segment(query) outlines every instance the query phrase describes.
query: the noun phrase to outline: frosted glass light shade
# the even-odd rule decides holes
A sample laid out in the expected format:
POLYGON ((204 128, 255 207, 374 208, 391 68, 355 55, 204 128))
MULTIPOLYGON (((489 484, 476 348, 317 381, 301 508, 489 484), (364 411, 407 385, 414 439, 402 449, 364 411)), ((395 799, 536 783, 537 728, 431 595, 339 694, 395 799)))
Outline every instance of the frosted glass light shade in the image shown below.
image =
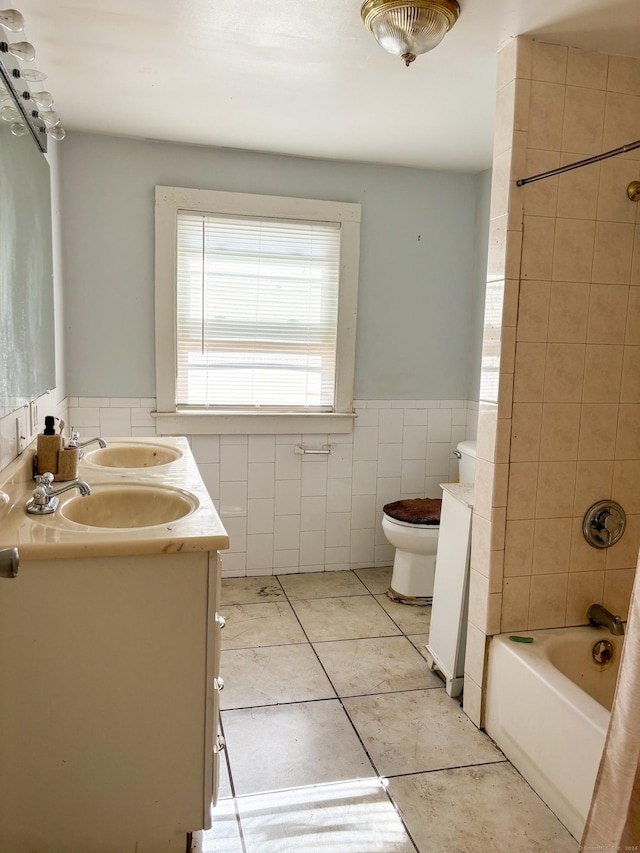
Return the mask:
POLYGON ((22 118, 21 114, 17 108, 8 105, 4 106, 0 109, 0 117, 4 120, 10 122, 14 122, 22 118))
POLYGON ((58 125, 58 126, 47 127, 45 131, 47 135, 56 140, 60 141, 64 139, 66 135, 66 131, 62 127, 58 125))
POLYGON ((31 93, 31 98, 40 109, 48 109, 52 107, 53 101, 53 95, 49 92, 44 91, 38 92, 31 93))
POLYGON ((6 46, 6 51, 17 58, 22 61, 32 61, 35 57, 35 48, 29 42, 14 42, 16 43, 11 43, 6 46))
POLYGON ((39 117, 44 121, 47 126, 54 126, 60 123, 60 117, 57 112, 51 110, 39 111, 39 117))
POLYGON ((365 0, 361 8, 361 16, 365 24, 382 48, 393 55, 400 56, 407 66, 419 55, 428 52, 438 45, 457 20, 460 10, 456 0, 365 0))
POLYGON ((24 19, 21 13, 14 9, 9 9, 5 10, 0 10, 0 24, 6 29, 13 32, 21 32, 24 28, 24 19))
POLYGON ((29 82, 41 82, 47 79, 47 75, 40 71, 35 69, 26 69, 20 71, 20 77, 29 82))

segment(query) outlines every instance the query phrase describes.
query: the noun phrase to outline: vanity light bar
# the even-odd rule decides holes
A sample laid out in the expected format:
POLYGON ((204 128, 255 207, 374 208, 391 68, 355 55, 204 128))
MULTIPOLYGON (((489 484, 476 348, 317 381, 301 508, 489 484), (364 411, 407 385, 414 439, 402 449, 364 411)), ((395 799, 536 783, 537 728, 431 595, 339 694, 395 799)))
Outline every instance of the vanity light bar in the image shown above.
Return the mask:
POLYGON ((35 56, 35 50, 31 44, 25 40, 18 41, 11 38, 11 34, 20 33, 24 40, 24 23, 22 16, 16 9, 0 10, 0 88, 4 87, 9 94, 19 115, 15 119, 16 131, 12 128, 15 135, 21 135, 19 128, 24 125, 22 133, 30 131, 38 146, 44 153, 47 149, 47 136, 60 140, 64 138, 66 132, 60 125, 60 118, 53 108, 53 99, 49 92, 32 92, 29 87, 30 82, 40 83, 47 77, 40 72, 25 68, 25 63, 31 63, 35 56))

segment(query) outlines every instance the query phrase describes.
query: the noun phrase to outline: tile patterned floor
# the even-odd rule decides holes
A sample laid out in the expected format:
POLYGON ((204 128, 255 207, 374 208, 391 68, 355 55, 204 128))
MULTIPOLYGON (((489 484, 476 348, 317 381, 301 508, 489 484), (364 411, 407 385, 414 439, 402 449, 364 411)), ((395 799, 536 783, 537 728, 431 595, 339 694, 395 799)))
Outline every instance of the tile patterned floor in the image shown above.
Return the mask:
POLYGON ((464 714, 458 701, 447 696, 441 679, 429 670, 423 656, 429 630, 430 608, 400 606, 385 596, 391 569, 374 569, 224 580, 221 612, 228 624, 223 633, 222 672, 225 682, 221 718, 227 746, 213 828, 200 839, 202 853, 509 853, 573 853, 579 846, 484 733, 477 730, 464 714))

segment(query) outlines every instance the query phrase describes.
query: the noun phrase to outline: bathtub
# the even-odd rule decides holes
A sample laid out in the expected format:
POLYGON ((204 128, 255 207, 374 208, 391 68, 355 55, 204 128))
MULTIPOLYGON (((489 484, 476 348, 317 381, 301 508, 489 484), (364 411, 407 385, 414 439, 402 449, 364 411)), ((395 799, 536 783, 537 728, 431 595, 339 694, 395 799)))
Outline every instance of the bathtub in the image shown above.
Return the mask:
POLYGON ((524 632, 524 636, 534 637, 533 644, 511 642, 508 634, 493 636, 489 648, 485 717, 485 728, 503 752, 576 839, 580 840, 590 803, 607 730, 620 660, 623 638, 611 635, 607 629, 584 626, 524 632), (597 664, 592 657, 593 646, 601 640, 608 640, 613 645, 613 657, 605 664, 597 664))

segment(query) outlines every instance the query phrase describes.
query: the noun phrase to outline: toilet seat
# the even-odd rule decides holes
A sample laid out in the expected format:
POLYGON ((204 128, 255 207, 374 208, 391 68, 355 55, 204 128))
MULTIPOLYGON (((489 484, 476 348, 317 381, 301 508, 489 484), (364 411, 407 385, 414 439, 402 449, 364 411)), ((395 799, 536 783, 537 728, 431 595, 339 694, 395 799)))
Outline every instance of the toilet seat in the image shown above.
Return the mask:
POLYGON ((420 528, 439 528, 442 500, 438 498, 417 498, 396 501, 386 504, 383 508, 384 514, 394 523, 409 527, 420 528))
POLYGON ((414 522, 402 521, 392 517, 385 512, 384 514, 390 523, 400 526, 415 529, 434 530, 434 531, 439 529, 439 524, 419 524, 414 522))

